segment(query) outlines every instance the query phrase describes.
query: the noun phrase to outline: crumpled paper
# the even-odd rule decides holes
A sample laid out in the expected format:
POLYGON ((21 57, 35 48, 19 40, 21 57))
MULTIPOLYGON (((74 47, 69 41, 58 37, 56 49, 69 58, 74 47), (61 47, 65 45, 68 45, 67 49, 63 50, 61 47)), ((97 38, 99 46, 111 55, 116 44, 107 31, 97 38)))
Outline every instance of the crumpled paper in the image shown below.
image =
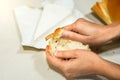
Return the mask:
POLYGON ((18 24, 18 28, 20 32, 21 36, 21 44, 24 46, 28 46, 40 49, 45 49, 47 44, 47 41, 45 41, 45 37, 49 34, 53 32, 56 28, 65 26, 72 23, 77 19, 81 17, 84 17, 83 14, 74 8, 74 4, 73 0, 56 0, 53 2, 52 3, 47 0, 45 0, 41 5, 41 6, 42 7, 38 8, 27 6, 21 6, 14 9, 15 16, 17 24, 18 24))

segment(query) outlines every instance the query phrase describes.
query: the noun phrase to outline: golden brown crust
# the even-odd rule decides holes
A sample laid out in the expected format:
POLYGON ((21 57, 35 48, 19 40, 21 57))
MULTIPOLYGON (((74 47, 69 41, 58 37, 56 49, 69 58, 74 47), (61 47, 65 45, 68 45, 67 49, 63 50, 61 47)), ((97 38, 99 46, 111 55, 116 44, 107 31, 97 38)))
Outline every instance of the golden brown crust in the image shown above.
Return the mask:
POLYGON ((63 28, 57 28, 54 33, 48 35, 48 37, 47 35, 45 39, 47 40, 51 38, 59 36, 63 30, 63 28))
POLYGON ((49 44, 48 48, 49 46, 48 50, 51 55, 52 53, 52 48, 49 44))
POLYGON ((102 0, 102 2, 96 2, 96 4, 92 6, 94 7, 90 8, 102 19, 105 23, 110 24, 112 23, 111 19, 108 13, 107 7, 106 3, 107 5, 108 0, 102 0))
MULTIPOLYGON (((61 37, 62 36, 63 28, 57 28, 54 32, 50 34, 45 37, 46 41, 49 39, 50 39, 54 40, 51 38, 61 37)), ((48 49, 51 54, 53 53, 52 46, 51 47, 52 44, 50 40, 48 44, 49 48, 50 49, 48 49)))
MULTIPOLYGON (((49 39, 59 36, 61 31, 62 31, 62 28, 57 28, 54 32, 50 34, 45 37, 46 41, 49 39)), ((53 53, 52 48, 51 44, 52 46, 51 41, 49 41, 48 46, 49 44, 49 49, 48 49, 51 54, 53 53)))
POLYGON ((112 22, 120 22, 120 0, 108 0, 107 9, 108 7, 109 14, 111 18, 112 22))
POLYGON ((102 2, 97 2, 92 8, 92 9, 102 20, 108 24, 115 23, 116 22, 120 22, 120 0, 102 0, 102 2))

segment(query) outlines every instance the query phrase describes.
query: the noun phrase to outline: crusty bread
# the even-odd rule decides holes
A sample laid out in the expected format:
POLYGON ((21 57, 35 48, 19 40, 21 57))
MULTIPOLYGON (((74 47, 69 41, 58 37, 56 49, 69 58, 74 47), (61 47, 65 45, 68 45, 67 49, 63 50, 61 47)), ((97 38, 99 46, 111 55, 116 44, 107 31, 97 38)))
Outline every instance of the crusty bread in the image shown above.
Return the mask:
POLYGON ((110 23, 120 22, 120 9, 119 11, 120 7, 120 0, 103 0, 100 2, 96 2, 96 4, 92 6, 94 7, 90 8, 103 20, 106 24, 112 24, 110 23))
POLYGON ((84 45, 80 42, 75 41, 66 39, 61 37, 63 32, 64 32, 64 29, 60 28, 59 28, 55 30, 55 32, 51 34, 46 37, 46 40, 48 40, 49 49, 50 53, 54 55, 57 50, 67 50, 80 49, 90 50, 88 45, 84 45))

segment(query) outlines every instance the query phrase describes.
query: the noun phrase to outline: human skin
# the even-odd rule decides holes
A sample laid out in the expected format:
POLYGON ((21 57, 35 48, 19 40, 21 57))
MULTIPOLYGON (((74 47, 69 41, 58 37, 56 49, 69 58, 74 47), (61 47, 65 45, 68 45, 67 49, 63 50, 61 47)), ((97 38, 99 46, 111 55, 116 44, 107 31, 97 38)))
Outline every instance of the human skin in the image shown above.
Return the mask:
POLYGON ((62 51, 58 51, 56 55, 54 56, 49 53, 49 47, 47 47, 46 50, 47 60, 48 58, 49 63, 60 70, 61 70, 61 71, 67 79, 72 79, 77 78, 81 76, 90 75, 101 75, 109 79, 114 80, 120 80, 120 65, 118 64, 116 64, 101 58, 101 57, 94 53, 95 52, 84 50, 76 50, 62 51))
POLYGON ((102 25, 94 23, 91 22, 84 19, 81 19, 81 18, 77 20, 72 24, 68 25, 64 27, 65 30, 63 34, 63 37, 66 38, 74 40, 79 41, 85 44, 89 44, 90 46, 94 46, 103 44, 109 41, 110 40, 115 39, 120 37, 120 25, 119 23, 107 25, 102 25))
MULTIPOLYGON (((89 50, 82 50, 78 49, 74 50, 58 51, 56 52, 57 54, 53 56, 53 55, 50 54, 49 50, 49 46, 47 46, 46 49, 46 56, 48 60, 49 63, 59 69, 63 73, 65 77, 69 79, 76 78, 81 76, 90 75, 101 75, 106 77, 112 80, 120 80, 120 65, 106 60, 99 56, 93 52, 89 50)), ((78 19, 78 20, 74 22, 74 23, 64 27, 65 30, 62 37, 78 41, 85 43, 83 44, 88 44, 93 46, 98 45, 104 44, 105 43, 110 40, 118 38, 120 35, 120 24, 102 25, 96 24, 83 19, 78 19)))

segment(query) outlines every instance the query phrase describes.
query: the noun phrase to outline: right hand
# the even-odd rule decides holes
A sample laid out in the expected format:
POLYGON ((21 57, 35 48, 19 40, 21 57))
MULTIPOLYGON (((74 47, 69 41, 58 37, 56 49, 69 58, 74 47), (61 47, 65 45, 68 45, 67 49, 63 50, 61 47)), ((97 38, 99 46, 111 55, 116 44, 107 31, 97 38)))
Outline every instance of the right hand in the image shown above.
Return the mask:
POLYGON ((66 38, 82 42, 82 43, 92 45, 98 45, 103 44, 119 35, 120 35, 120 25, 117 29, 117 25, 119 24, 106 25, 102 25, 93 23, 86 20, 79 18, 81 19, 79 19, 72 24, 64 27, 65 31, 63 34, 63 37, 66 38))

